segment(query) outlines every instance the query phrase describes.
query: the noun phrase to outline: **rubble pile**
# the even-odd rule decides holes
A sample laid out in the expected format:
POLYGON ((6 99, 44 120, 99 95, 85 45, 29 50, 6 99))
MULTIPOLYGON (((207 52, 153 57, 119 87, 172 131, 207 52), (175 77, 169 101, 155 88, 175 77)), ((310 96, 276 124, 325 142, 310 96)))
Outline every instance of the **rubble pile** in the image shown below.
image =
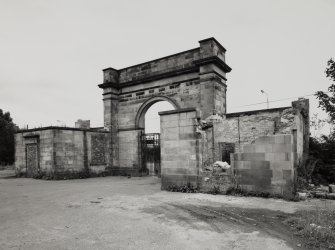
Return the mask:
POLYGON ((335 184, 331 184, 327 186, 322 185, 318 186, 313 185, 315 184, 309 184, 310 190, 303 192, 298 192, 299 198, 303 200, 307 198, 315 198, 328 199, 335 200, 335 184))

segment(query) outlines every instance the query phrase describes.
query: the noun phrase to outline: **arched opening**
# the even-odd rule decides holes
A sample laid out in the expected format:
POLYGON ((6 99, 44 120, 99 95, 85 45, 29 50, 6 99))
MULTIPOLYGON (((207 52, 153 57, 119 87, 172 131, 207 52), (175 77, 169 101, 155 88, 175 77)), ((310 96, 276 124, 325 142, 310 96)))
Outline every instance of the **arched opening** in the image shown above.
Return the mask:
POLYGON ((146 112, 144 118, 145 133, 160 133, 160 119, 159 112, 171 110, 175 109, 173 105, 170 103, 166 101, 161 101, 153 104, 146 112))
POLYGON ((156 96, 144 102, 139 109, 136 116, 135 121, 135 125, 137 129, 141 129, 145 130, 145 115, 150 108, 151 107, 156 103, 161 102, 167 102, 173 106, 172 110, 174 109, 178 109, 180 108, 178 104, 172 99, 164 96, 156 96))
POLYGON ((159 112, 170 110, 174 110, 179 108, 176 103, 172 100, 166 97, 154 97, 143 104, 140 108, 137 115, 136 120, 136 127, 142 131, 140 138, 141 152, 141 166, 142 172, 146 173, 149 175, 155 175, 160 176, 160 119, 159 112))

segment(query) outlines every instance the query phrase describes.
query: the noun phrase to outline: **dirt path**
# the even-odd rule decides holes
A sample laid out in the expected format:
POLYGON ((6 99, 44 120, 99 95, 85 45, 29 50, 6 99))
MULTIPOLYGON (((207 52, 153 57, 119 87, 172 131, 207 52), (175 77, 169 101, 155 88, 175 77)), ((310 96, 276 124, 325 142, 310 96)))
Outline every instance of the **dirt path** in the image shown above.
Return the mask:
POLYGON ((80 180, 56 181, 48 181, 28 179, 12 179, 0 178, 0 249, 184 249, 305 249, 296 245, 303 243, 293 236, 289 229, 282 224, 283 218, 298 209, 323 205, 317 201, 301 203, 291 203, 280 200, 223 196, 216 196, 204 194, 191 194, 173 193, 160 191, 160 180, 156 178, 141 178, 108 177, 80 180))

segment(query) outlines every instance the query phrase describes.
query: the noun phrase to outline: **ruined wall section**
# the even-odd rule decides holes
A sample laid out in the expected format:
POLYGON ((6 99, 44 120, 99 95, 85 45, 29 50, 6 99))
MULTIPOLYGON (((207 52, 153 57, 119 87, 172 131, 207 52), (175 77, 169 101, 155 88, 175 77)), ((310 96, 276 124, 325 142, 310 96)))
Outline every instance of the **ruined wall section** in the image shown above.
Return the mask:
POLYGON ((250 191, 265 192, 284 195, 287 193, 293 192, 297 168, 304 160, 308 147, 309 119, 308 100, 302 99, 292 103, 291 107, 227 114, 225 118, 213 122, 213 128, 207 129, 208 131, 213 130, 213 135, 207 134, 207 151, 210 155, 206 156, 210 164, 202 165, 202 180, 203 186, 216 185, 222 190, 226 190, 231 183, 227 182, 224 176, 220 177, 212 170, 208 166, 216 161, 227 161, 227 159, 223 159, 223 155, 227 154, 226 150, 231 144, 235 146, 234 150, 231 150, 231 155, 228 160, 232 161, 231 165, 236 174, 236 185, 246 190, 250 191))
MULTIPOLYGON (((281 119, 282 115, 287 113, 285 112, 293 109, 289 107, 280 108, 267 110, 262 110, 246 112, 236 113, 227 114, 225 118, 214 123, 215 151, 214 153, 216 158, 220 155, 218 151, 219 147, 218 143, 222 142, 235 143, 235 152, 240 152, 243 148, 243 146, 249 144, 254 143, 257 137, 265 135, 272 135, 276 133, 292 133, 285 128, 287 130, 278 130, 277 126, 281 119)), ((291 123, 288 127, 291 129, 291 123)), ((285 126, 283 124, 281 128, 285 126)), ((288 121, 289 123, 292 121, 288 121)))

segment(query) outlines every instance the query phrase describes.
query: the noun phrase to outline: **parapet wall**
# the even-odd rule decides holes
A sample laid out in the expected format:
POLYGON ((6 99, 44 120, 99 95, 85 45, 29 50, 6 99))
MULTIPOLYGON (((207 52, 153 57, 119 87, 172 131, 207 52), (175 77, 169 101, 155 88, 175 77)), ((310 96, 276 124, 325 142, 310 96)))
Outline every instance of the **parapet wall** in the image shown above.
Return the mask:
POLYGON ((170 56, 145 63, 138 65, 133 66, 119 70, 119 82, 121 85, 126 83, 140 80, 173 71, 183 71, 183 69, 187 69, 191 70, 194 66, 193 61, 199 59, 200 50, 201 49, 197 48, 183 52, 170 56))

